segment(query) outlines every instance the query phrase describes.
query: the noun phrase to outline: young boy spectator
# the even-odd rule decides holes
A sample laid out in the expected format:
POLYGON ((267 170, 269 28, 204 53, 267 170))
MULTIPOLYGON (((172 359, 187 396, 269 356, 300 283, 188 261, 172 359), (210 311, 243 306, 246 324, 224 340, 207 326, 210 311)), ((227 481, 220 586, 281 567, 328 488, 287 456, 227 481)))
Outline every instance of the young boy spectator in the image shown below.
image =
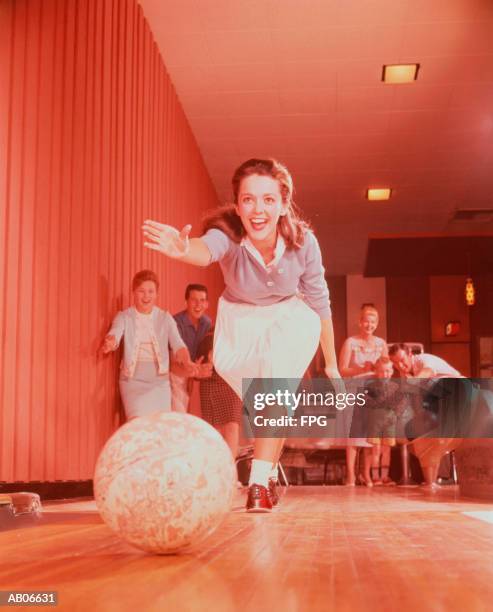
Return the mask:
MULTIPOLYGON (((405 397, 401 390, 401 385, 396 380, 391 380, 393 375, 393 364, 389 357, 383 356, 378 359, 375 364, 375 374, 377 379, 370 382, 367 387, 367 394, 366 405, 368 412, 368 442, 374 446, 370 449, 371 457, 371 477, 370 482, 375 485, 391 485, 395 484, 389 476, 391 447, 396 445, 396 426, 398 414, 405 409, 405 397)), ((365 479, 369 479, 368 468, 365 469, 365 479)), ((365 457, 365 465, 369 459, 365 457)))

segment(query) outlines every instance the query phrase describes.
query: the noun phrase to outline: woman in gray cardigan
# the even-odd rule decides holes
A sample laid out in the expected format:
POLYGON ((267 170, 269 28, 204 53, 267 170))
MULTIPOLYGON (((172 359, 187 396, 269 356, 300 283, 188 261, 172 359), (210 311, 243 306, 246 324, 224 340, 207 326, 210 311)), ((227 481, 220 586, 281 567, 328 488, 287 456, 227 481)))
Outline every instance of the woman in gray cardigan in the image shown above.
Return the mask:
POLYGON ((171 396, 169 378, 169 346, 173 352, 175 360, 186 368, 190 376, 194 376, 198 367, 191 362, 189 352, 180 335, 175 321, 171 315, 155 305, 159 286, 159 282, 155 273, 149 270, 142 270, 134 276, 132 283, 134 306, 118 313, 115 318, 103 344, 102 351, 105 354, 116 350, 124 337, 124 346, 119 385, 122 399, 127 419, 150 414, 154 412, 171 410, 171 396))

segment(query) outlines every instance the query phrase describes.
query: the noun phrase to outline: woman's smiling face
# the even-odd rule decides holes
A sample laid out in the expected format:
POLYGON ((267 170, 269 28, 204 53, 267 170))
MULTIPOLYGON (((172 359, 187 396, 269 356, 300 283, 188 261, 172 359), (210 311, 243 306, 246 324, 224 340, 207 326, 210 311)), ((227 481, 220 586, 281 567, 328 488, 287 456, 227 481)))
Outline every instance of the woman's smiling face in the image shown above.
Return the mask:
POLYGON ((157 300, 157 291, 156 284, 150 280, 146 280, 139 285, 134 291, 134 305, 139 312, 147 314, 151 312, 157 300))
POLYGON ((375 331, 378 325, 378 317, 374 314, 369 312, 367 313, 363 313, 360 318, 359 325, 361 331, 364 335, 371 336, 375 331))
POLYGON ((280 216, 285 214, 287 206, 283 201, 279 181, 269 176, 254 174, 244 178, 240 184, 236 209, 247 235, 254 244, 275 239, 277 231, 277 224, 280 216))

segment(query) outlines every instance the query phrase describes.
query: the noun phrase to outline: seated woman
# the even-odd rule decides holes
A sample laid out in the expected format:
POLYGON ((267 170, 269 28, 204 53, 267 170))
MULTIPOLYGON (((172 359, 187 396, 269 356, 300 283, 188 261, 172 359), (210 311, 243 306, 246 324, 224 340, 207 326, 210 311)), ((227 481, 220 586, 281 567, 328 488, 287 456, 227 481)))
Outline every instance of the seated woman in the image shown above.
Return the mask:
POLYGON ((159 286, 159 282, 155 273, 149 270, 142 270, 135 275, 132 282, 134 306, 118 313, 115 318, 102 346, 102 352, 106 354, 116 350, 124 337, 124 351, 121 367, 119 386, 127 420, 161 411, 171 411, 171 398, 169 378, 169 345, 174 354, 174 358, 193 376, 197 371, 197 366, 191 362, 189 353, 178 331, 176 323, 171 314, 155 306, 159 286))

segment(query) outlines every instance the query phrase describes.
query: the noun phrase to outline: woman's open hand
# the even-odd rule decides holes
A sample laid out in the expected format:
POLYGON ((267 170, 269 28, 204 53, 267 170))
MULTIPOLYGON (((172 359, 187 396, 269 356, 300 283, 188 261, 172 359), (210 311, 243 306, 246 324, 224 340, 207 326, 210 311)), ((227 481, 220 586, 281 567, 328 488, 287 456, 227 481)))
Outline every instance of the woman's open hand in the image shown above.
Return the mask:
POLYGON ((180 232, 175 228, 169 225, 163 224, 150 220, 146 220, 143 225, 142 228, 145 239, 144 246, 150 249, 159 251, 171 258, 179 259, 187 255, 190 249, 189 238, 189 234, 191 230, 191 225, 186 225, 180 232))
POLYGON ((106 335, 105 339, 101 348, 101 353, 106 354, 113 351, 117 348, 117 345, 116 340, 114 335, 106 335))

